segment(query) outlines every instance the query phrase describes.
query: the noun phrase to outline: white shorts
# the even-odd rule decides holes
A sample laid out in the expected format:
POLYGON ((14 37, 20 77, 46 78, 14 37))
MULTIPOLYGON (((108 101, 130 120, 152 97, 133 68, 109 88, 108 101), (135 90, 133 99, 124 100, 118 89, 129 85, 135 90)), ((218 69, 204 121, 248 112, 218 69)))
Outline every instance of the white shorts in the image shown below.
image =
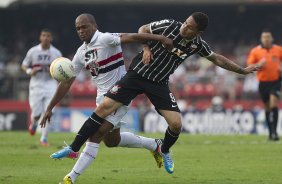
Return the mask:
MULTIPOLYGON (((121 127, 126 122, 122 121, 123 118, 129 110, 129 106, 123 105, 121 106, 114 112, 105 118, 104 119, 106 120, 112 124, 113 124, 114 128, 112 129, 117 129, 121 127)), ((99 105, 103 100, 104 99, 104 95, 103 95, 96 97, 96 105, 99 106, 99 105)))
POLYGON ((38 91, 33 89, 29 91, 29 102, 31 110, 31 115, 32 117, 36 117, 41 116, 42 112, 43 114, 47 108, 47 107, 53 96, 53 94, 51 93, 38 93, 38 91))

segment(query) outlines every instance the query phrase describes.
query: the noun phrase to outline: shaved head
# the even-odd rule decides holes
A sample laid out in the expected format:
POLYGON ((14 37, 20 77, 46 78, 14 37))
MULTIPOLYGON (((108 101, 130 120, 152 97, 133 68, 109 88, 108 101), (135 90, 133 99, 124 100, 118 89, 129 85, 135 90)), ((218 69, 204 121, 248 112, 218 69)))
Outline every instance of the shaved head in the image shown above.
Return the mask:
POLYGON ((93 36, 97 30, 97 26, 96 21, 93 15, 87 13, 83 13, 76 18, 75 23, 76 28, 78 35, 83 42, 89 43, 91 40, 93 36))
POLYGON ((76 22, 80 20, 84 20, 85 22, 85 20, 95 25, 96 26, 97 26, 96 21, 93 15, 92 14, 84 13, 82 14, 81 14, 76 18, 76 22))

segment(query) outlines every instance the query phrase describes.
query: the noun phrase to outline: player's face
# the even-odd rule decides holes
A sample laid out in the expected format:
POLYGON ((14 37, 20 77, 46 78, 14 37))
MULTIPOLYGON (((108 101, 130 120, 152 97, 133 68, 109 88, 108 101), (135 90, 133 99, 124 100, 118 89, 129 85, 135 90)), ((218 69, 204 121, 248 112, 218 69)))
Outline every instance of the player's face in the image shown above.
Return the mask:
POLYGON ((81 19, 77 20, 75 24, 77 33, 78 33, 78 35, 81 40, 81 41, 89 43, 91 40, 94 34, 97 29, 95 25, 86 19, 81 19))
POLYGON ((269 32, 263 32, 261 35, 261 42, 263 46, 267 48, 271 47, 271 46, 273 42, 273 38, 271 33, 269 32))
POLYGON ((49 46, 51 44, 52 40, 52 34, 50 32, 46 32, 42 31, 40 35, 40 39, 39 37, 41 44, 42 44, 46 46, 49 46))
POLYGON ((197 35, 201 33, 201 32, 197 30, 197 25, 192 16, 189 16, 187 19, 182 25, 180 29, 180 35, 185 38, 188 39, 192 39, 197 36, 197 35))

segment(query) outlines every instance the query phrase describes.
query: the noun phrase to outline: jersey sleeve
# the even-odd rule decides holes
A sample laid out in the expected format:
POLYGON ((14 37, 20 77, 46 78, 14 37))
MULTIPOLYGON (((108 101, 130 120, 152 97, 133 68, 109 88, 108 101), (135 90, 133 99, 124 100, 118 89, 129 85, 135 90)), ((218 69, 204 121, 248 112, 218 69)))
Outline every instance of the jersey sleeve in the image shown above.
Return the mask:
POLYGON ((27 53, 22 63, 22 65, 26 67, 30 67, 32 64, 32 50, 30 49, 27 53))
POLYGON ((120 38, 121 34, 117 33, 105 33, 103 37, 103 41, 106 45, 115 46, 121 45, 121 40, 120 38))
POLYGON ((202 47, 199 51, 198 54, 202 57, 208 57, 209 56, 213 53, 210 48, 208 44, 203 40, 202 41, 202 47))
POLYGON ((150 30, 151 33, 154 34, 162 34, 166 29, 167 28, 175 21, 170 19, 169 19, 165 19, 163 20, 152 22, 149 24, 150 30))
POLYGON ((81 53, 79 49, 78 50, 74 56, 72 62, 74 67, 75 75, 75 76, 79 76, 78 75, 84 66, 82 63, 83 58, 81 57, 81 53))
POLYGON ((252 49, 248 56, 247 63, 247 65, 251 65, 256 63, 257 61, 255 55, 256 51, 255 53, 255 49, 252 49))

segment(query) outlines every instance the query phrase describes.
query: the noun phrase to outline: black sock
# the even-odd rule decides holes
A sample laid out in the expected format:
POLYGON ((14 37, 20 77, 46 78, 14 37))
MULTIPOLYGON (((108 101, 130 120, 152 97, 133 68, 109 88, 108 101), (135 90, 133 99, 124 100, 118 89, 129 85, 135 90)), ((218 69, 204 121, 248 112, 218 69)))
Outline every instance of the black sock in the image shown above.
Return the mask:
POLYGON ((267 127, 268 125, 269 135, 271 135, 272 134, 273 128, 271 120, 271 116, 270 118, 271 114, 272 116, 271 111, 267 111, 265 112, 267 127))
POLYGON ((278 118, 278 109, 279 108, 275 107, 271 109, 271 111, 273 114, 273 119, 272 124, 273 122, 273 129, 275 130, 273 130, 275 134, 277 132, 277 128, 278 118))
POLYGON ((94 112, 93 112, 91 116, 88 118, 80 129, 71 145, 69 146, 73 149, 72 150, 76 152, 80 150, 81 146, 87 141, 87 139, 97 131, 101 125, 103 123, 104 119, 100 117, 94 112))
POLYGON ((164 153, 168 153, 171 146, 176 142, 178 138, 180 133, 175 133, 170 130, 169 127, 168 127, 166 131, 163 143, 161 148, 161 152, 164 153))

